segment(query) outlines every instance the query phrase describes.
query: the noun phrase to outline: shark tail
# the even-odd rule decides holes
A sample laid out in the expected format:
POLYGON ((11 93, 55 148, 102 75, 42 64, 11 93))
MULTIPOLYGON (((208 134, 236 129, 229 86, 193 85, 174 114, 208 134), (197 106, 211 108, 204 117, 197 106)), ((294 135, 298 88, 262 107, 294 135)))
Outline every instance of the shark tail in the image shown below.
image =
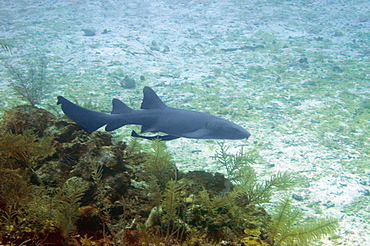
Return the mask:
POLYGON ((86 129, 90 134, 103 126, 110 123, 112 120, 112 115, 107 114, 98 112, 81 107, 73 103, 61 96, 58 96, 58 100, 57 104, 61 104, 61 107, 64 113, 72 120, 86 129))

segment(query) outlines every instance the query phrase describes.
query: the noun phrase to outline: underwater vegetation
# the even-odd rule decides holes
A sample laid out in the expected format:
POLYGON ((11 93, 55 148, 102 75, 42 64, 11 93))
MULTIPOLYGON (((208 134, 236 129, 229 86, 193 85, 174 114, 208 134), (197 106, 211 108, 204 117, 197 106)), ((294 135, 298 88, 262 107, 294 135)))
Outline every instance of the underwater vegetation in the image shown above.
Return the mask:
POLYGON ((11 63, 6 64, 7 70, 8 68, 8 73, 13 80, 12 87, 16 93, 23 97, 23 98, 33 106, 39 103, 44 99, 46 91, 50 85, 47 80, 47 62, 46 57, 41 56, 31 62, 28 62, 24 67, 20 67, 10 64, 11 63))
POLYGON ((291 245, 306 245, 309 241, 315 240, 319 238, 323 235, 329 234, 334 232, 337 226, 338 222, 335 218, 328 218, 316 220, 316 219, 307 220, 302 223, 301 222, 303 218, 303 213, 296 207, 291 204, 291 199, 285 196, 277 205, 275 214, 273 214, 271 218, 272 222, 270 225, 269 237, 275 244, 280 245, 284 244, 291 245))
POLYGON ((236 154, 230 154, 225 144, 219 144, 220 150, 215 154, 221 165, 228 168, 229 180, 221 173, 210 173, 203 171, 195 171, 184 173, 178 170, 163 141, 150 141, 150 150, 145 150, 135 138, 127 144, 122 142, 112 143, 112 137, 109 133, 96 132, 90 135, 79 126, 64 118, 57 118, 45 110, 26 105, 16 107, 4 114, 0 128, 0 245, 272 245, 309 245, 309 241, 333 233, 338 221, 332 218, 305 220, 304 214, 291 204, 290 199, 283 199, 276 207, 274 213, 268 214, 260 204, 270 202, 273 192, 285 190, 297 183, 290 173, 278 173, 263 181, 259 181, 256 173, 251 165, 258 157, 258 153, 241 150, 236 154))
POLYGON ((53 146, 53 139, 50 137, 46 137, 38 138, 32 130, 26 130, 21 134, 14 134, 10 132, 6 132, 3 136, 0 136, 0 159, 2 162, 3 167, 11 168, 14 169, 22 167, 25 168, 32 168, 38 164, 40 160, 45 158, 54 154, 55 150, 53 146))
POLYGON ((262 181, 258 181, 256 173, 252 167, 247 167, 241 170, 241 175, 236 181, 236 185, 231 193, 231 196, 235 197, 236 201, 237 202, 243 205, 250 204, 259 204, 266 203, 270 201, 274 191, 282 191, 292 187, 298 182, 287 172, 282 173, 280 172, 271 176, 268 180, 262 181))
POLYGON ((218 142, 219 148, 219 150, 216 150, 215 157, 218 162, 224 166, 226 170, 227 176, 229 179, 233 180, 237 179, 240 175, 240 173, 243 169, 243 168, 256 163, 256 159, 260 156, 257 150, 252 150, 247 152, 246 153, 242 147, 241 150, 235 154, 231 154, 228 152, 228 148, 225 144, 224 142, 218 142))
POLYGON ((159 185, 160 188, 164 189, 169 181, 177 179, 177 169, 173 161, 171 156, 168 152, 167 148, 164 142, 159 140, 156 140, 151 142, 153 152, 149 152, 147 157, 144 163, 144 170, 147 178, 143 178, 150 183, 152 181, 159 185))

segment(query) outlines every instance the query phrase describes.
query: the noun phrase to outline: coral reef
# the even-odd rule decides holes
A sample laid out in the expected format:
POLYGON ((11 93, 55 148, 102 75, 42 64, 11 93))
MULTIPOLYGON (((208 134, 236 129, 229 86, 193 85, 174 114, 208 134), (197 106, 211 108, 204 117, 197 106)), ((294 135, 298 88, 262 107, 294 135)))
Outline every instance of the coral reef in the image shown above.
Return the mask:
POLYGON ((44 136, 44 132, 46 128, 51 126, 55 120, 55 116, 49 112, 45 110, 33 107, 29 105, 20 105, 22 106, 17 106, 11 109, 4 114, 0 127, 0 134, 2 135, 7 132, 10 132, 14 134, 22 134, 26 130, 31 130, 39 137, 44 136))
POLYGON ((151 141, 151 151, 143 151, 137 140, 130 141, 128 145, 122 142, 112 143, 112 136, 107 133, 97 132, 89 134, 77 125, 63 118, 56 118, 46 111, 30 106, 19 106, 6 113, 1 123, 0 173, 2 178, 0 182, 0 243, 6 245, 262 245, 282 245, 286 242, 303 242, 332 232, 336 226, 333 220, 317 221, 307 227, 311 233, 304 237, 292 237, 292 230, 282 226, 288 215, 287 209, 279 209, 272 217, 258 204, 269 201, 272 191, 289 187, 293 182, 290 176, 284 173, 275 175, 265 182, 258 182, 254 170, 248 165, 254 158, 242 151, 235 155, 229 154, 225 145, 219 154, 225 166, 231 166, 231 173, 234 179, 233 183, 220 173, 213 174, 202 171, 196 171, 185 173, 179 172, 163 141, 151 141), (281 214, 287 215, 283 219, 279 220, 281 214))

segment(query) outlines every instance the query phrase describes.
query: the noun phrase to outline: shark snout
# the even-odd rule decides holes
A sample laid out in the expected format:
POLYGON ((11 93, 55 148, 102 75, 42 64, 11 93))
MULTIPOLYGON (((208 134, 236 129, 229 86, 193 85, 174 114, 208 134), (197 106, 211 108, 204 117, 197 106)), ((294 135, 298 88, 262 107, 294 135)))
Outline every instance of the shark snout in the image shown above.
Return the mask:
POLYGON ((243 139, 248 139, 251 135, 249 131, 248 133, 248 131, 244 129, 243 137, 244 135, 243 139))

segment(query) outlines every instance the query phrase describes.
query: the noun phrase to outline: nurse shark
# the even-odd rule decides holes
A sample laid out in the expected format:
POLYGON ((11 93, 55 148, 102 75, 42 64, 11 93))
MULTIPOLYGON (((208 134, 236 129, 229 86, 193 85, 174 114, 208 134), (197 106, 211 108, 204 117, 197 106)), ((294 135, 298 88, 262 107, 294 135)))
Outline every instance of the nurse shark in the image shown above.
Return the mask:
POLYGON ((112 131, 126 125, 141 125, 141 133, 151 132, 156 133, 161 132, 167 134, 162 136, 142 136, 133 131, 131 136, 152 140, 153 139, 159 139, 165 141, 179 138, 206 139, 247 139, 251 134, 242 127, 230 121, 217 116, 197 111, 175 108, 167 106, 150 87, 144 87, 143 91, 144 97, 141 105, 141 109, 137 110, 132 109, 118 99, 112 99, 113 108, 111 114, 102 113, 81 107, 75 104, 61 96, 58 96, 58 104, 60 104, 63 111, 68 117, 91 133, 105 125, 105 131, 112 131))

